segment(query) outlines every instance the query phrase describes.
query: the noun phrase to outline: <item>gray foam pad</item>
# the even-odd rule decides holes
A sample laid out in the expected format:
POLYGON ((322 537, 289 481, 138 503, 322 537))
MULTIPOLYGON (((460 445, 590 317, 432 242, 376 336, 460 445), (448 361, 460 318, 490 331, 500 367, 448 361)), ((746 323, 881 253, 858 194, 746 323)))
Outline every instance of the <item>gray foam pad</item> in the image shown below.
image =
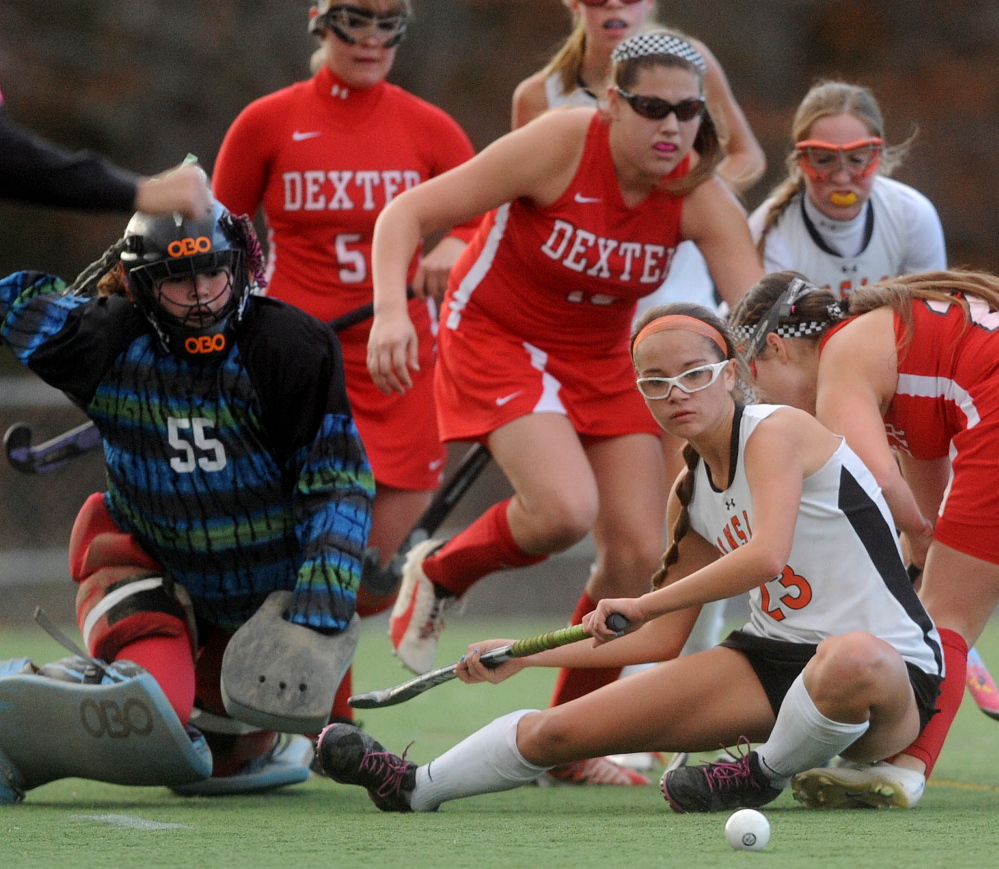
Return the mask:
POLYGON ((308 628, 290 623, 282 617, 289 607, 293 596, 291 591, 278 591, 271 594, 257 612, 231 637, 223 657, 221 679, 222 698, 227 712, 233 717, 261 728, 289 733, 317 734, 327 723, 336 692, 354 656, 360 633, 360 620, 356 613, 345 631, 332 635, 321 634, 308 628))
POLYGON ((107 670, 122 680, 93 684, 63 681, 42 675, 13 675, 0 678, 0 764, 9 783, 22 792, 59 778, 76 777, 127 785, 177 785, 202 780, 211 774, 211 753, 200 734, 193 738, 184 728, 152 675, 128 661, 112 663, 107 670))

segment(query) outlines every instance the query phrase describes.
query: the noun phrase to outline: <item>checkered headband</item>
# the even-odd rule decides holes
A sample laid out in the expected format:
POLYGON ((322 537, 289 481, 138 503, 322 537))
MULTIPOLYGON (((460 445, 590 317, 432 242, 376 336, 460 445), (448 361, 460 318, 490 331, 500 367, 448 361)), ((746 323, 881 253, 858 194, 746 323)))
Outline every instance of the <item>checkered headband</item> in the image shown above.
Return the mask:
POLYGON ((612 52, 612 60, 616 63, 654 55, 666 55, 678 57, 692 64, 703 76, 706 72, 706 64, 701 55, 691 43, 677 36, 661 31, 653 31, 635 35, 621 42, 612 52))
MULTIPOLYGON (((743 345, 742 353, 750 360, 763 350, 768 334, 775 333, 782 337, 803 337, 823 331, 830 323, 816 321, 797 323, 780 323, 789 317, 794 310, 795 304, 800 298, 820 290, 815 285, 801 278, 794 278, 787 287, 754 326, 739 325, 730 327, 731 334, 738 344, 743 345)), ((834 316, 830 309, 830 317, 834 316)))
MULTIPOLYGON (((801 338, 820 333, 829 328, 830 322, 825 322, 813 321, 793 324, 779 325, 771 331, 781 337, 786 338, 801 338)), ((757 327, 749 325, 729 326, 729 331, 736 344, 748 341, 754 337, 757 327)))

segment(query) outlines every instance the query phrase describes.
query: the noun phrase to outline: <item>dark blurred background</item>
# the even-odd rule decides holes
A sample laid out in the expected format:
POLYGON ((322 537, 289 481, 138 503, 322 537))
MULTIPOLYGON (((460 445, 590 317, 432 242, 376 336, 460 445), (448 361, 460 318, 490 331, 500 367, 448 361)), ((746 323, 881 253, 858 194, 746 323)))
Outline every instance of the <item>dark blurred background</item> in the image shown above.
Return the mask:
MULTIPOLYGON (((916 145, 896 177, 926 194, 940 210, 951 264, 999 270, 995 192, 999 165, 995 119, 999 102, 999 4, 992 0, 898 0, 882 3, 840 0, 711 0, 697 4, 660 0, 660 20, 700 38, 716 53, 769 159, 767 175, 745 198, 751 210, 783 175, 791 120, 797 103, 816 79, 835 76, 872 87, 885 114, 889 143, 900 142, 918 128, 916 145)), ((0 86, 13 119, 67 146, 94 149, 139 172, 154 174, 194 152, 209 172, 228 124, 250 100, 309 75, 308 60, 317 42, 305 32, 309 0, 0 0, 0 86)), ((509 129, 511 92, 520 80, 543 65, 570 28, 570 16, 560 0, 415 0, 416 18, 399 53, 391 80, 451 112, 480 149, 509 129)), ((25 479, 0 461, 0 544, 6 552, 0 575, 28 576, 48 564, 40 556, 18 559, 16 552, 64 549, 75 511, 87 493, 101 487, 101 462, 90 457, 50 476, 25 479)), ((71 279, 120 235, 127 217, 61 212, 0 202, 0 276, 21 268, 46 269, 71 279)), ((32 378, 22 378, 23 389, 5 379, 0 399, 0 430, 18 418, 33 422, 41 439, 83 420, 78 411, 30 386, 32 378)), ((0 376, 20 375, 6 351, 1 351, 0 376)), ((498 484, 487 476, 483 489, 498 484)))

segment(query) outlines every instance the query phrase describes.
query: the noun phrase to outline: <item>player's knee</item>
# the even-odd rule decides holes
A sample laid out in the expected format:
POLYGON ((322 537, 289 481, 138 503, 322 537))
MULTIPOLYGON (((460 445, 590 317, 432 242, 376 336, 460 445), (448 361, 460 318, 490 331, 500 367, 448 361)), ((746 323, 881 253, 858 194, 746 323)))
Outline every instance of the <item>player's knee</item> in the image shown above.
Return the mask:
POLYGON ((526 716, 518 722, 517 738, 517 747, 526 761, 541 766, 548 766, 560 764, 567 756, 567 750, 572 743, 571 729, 560 714, 557 706, 550 709, 526 716))
POLYGON ((185 594, 178 594, 179 588, 167 589, 163 578, 132 567, 107 567, 93 572, 79 584, 76 603, 77 617, 87 650, 94 656, 106 661, 114 660, 122 648, 130 643, 153 636, 191 636, 190 620, 186 608, 185 594))
POLYGON ((602 561, 603 568, 609 582, 613 584, 613 593, 623 596, 644 593, 650 589, 651 577, 660 564, 663 550, 657 538, 651 540, 627 535, 612 535, 608 542, 602 561))
POLYGON ((529 515, 538 535, 546 541, 551 551, 560 551, 569 547, 583 539, 591 530, 596 518, 596 504, 591 505, 584 500, 579 502, 560 499, 550 499, 530 510, 529 515))
POLYGON ((808 680, 809 692, 814 699, 841 697, 858 698, 881 683, 887 668, 893 666, 888 653, 890 648, 887 644, 870 634, 858 631, 839 636, 828 638, 820 643, 810 669, 808 680))

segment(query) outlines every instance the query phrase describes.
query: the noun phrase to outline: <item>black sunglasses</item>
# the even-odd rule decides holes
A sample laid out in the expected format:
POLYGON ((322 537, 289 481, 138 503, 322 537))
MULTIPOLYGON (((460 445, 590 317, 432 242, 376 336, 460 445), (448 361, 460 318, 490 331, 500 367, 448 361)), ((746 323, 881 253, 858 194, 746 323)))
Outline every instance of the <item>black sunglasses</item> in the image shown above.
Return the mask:
POLYGON ((684 122, 693 120, 701 114, 705 107, 705 100, 701 98, 689 98, 674 104, 657 97, 636 95, 630 93, 617 86, 616 91, 629 105, 635 113, 642 117, 653 120, 662 120, 672 113, 676 115, 678 121, 684 122))

